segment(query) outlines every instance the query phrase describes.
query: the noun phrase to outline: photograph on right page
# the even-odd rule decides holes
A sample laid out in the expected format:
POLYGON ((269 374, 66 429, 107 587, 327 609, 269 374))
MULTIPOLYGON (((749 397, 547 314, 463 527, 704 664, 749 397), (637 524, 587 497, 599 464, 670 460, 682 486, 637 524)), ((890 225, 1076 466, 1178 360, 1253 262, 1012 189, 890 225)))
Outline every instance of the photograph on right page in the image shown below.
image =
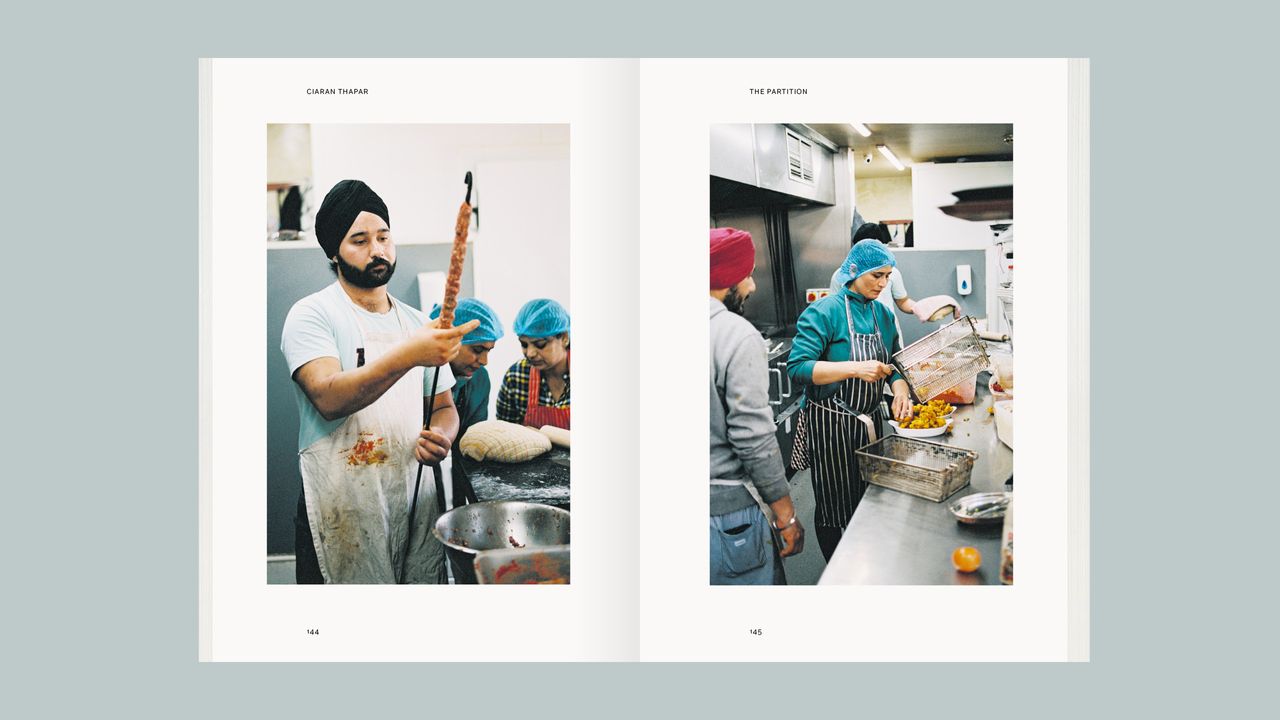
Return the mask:
POLYGON ((710 585, 1000 585, 1013 583, 1013 290, 1014 124, 791 123, 787 124, 717 124, 710 126, 710 585))

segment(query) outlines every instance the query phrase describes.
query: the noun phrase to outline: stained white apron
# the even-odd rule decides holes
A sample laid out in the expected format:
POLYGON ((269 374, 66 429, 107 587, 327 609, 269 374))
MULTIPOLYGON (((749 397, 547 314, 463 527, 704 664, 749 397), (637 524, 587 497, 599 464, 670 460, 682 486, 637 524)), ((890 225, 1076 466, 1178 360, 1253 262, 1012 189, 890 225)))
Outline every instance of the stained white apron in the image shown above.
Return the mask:
MULTIPOLYGON (((322 574, 326 583, 395 583, 405 541, 409 510, 418 464, 413 452, 422 426, 424 368, 415 366, 375 402, 348 417, 339 428, 299 453, 307 514, 322 574)), ((444 574, 443 549, 431 534, 437 514, 433 483, 421 483, 405 579, 409 583, 441 583, 444 574)), ((374 361, 408 336, 410 331, 395 301, 391 301, 399 326, 399 333, 369 332, 352 302, 352 312, 360 331, 365 363, 374 361)))

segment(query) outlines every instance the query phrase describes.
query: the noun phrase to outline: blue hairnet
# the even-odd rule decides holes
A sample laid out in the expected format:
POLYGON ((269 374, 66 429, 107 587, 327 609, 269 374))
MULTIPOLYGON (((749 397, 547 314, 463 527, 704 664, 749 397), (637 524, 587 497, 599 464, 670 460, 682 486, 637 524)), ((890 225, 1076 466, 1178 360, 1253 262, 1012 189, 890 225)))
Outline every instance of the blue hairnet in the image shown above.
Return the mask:
POLYGON ((852 280, 868 272, 885 267, 896 267, 896 260, 893 255, 881 241, 873 239, 864 239, 854 244, 837 274, 835 284, 842 287, 852 280))
POLYGON ((514 322, 515 335, 536 338, 547 337, 569 332, 570 328, 570 316, 563 306, 551 299, 542 298, 529 301, 519 311, 514 322))
MULTIPOLYGON (((485 303, 477 299, 471 298, 460 299, 456 307, 454 321, 455 325, 461 325, 473 320, 481 320, 480 325, 462 338, 462 343, 467 345, 488 342, 495 342, 504 335, 503 326, 495 311, 485 303)), ((433 308, 429 317, 434 320, 439 317, 441 312, 440 304, 436 304, 433 308)))

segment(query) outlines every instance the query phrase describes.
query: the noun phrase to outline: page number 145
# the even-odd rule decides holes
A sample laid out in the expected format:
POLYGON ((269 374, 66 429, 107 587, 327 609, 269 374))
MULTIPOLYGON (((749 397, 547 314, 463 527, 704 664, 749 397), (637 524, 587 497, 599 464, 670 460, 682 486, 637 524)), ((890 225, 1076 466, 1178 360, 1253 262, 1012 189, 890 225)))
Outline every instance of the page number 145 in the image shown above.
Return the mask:
POLYGON ((749 634, 756 636, 763 636, 762 628, 753 628, 749 630, 749 634))

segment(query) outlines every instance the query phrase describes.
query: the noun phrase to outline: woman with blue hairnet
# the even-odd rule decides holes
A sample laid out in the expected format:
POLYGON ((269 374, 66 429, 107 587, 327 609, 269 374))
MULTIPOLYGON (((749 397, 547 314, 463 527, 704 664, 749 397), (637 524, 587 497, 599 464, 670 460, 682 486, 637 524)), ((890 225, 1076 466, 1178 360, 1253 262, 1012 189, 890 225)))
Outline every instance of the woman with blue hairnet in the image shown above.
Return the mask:
POLYGON ((552 426, 570 430, 569 347, 570 318, 565 308, 554 300, 544 298, 529 301, 519 311, 513 323, 524 357, 506 372, 497 399, 498 419, 534 427, 552 426))
MULTIPOLYGON (((455 322, 459 326, 477 319, 481 324, 463 338, 458 354, 449 364, 456 381, 452 391, 460 422, 456 437, 459 441, 470 426, 487 419, 491 382, 486 368, 489 353, 504 334, 503 327, 495 311, 485 303, 473 297, 459 300, 455 312, 455 322)), ((431 319, 439 318, 440 306, 436 305, 431 314, 431 319)))
POLYGON ((805 404, 799 423, 791 464, 795 470, 811 467, 816 503, 814 527, 823 556, 829 560, 866 489, 853 452, 869 442, 868 429, 856 418, 860 413, 872 416, 881 399, 883 386, 887 379, 893 390, 893 414, 899 418, 911 416, 912 404, 906 380, 889 364, 891 354, 902 347, 891 310, 875 300, 887 286, 896 261, 893 255, 878 239, 864 239, 853 245, 839 271, 839 292, 814 302, 801 314, 787 368, 792 381, 805 389, 805 404))
MULTIPOLYGON (((950 307, 955 317, 959 319, 959 303, 948 296, 934 296, 918 302, 912 299, 908 294, 901 271, 896 266, 892 268, 887 287, 877 299, 889 309, 894 321, 896 330, 901 337, 901 325, 893 310, 895 305, 904 313, 916 315, 921 322, 933 322, 941 318, 933 316, 943 308, 950 307)), ((855 228, 850 247, 863 239, 876 239, 887 246, 892 240, 886 225, 870 222, 861 222, 859 217, 855 217, 855 228)), ((838 292, 850 279, 847 274, 842 276, 843 266, 833 272, 830 283, 833 294, 838 292)))

